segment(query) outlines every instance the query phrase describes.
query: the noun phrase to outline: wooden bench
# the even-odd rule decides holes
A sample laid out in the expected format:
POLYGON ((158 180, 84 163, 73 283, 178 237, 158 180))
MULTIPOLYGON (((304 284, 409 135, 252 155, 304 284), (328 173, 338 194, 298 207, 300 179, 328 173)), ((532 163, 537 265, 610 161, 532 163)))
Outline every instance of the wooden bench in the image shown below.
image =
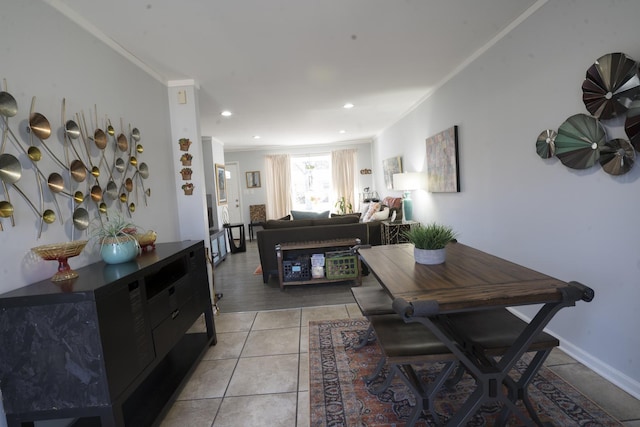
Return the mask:
MULTIPOLYGON (((392 314, 369 316, 369 318, 383 355, 374 373, 364 379, 369 382, 378 377, 385 363, 389 368, 389 373, 383 383, 371 392, 380 393, 387 389, 396 375, 412 390, 416 398, 416 405, 406 425, 413 426, 426 409, 438 425, 439 419, 434 407, 434 396, 451 375, 458 364, 457 359, 444 344, 423 325, 419 323, 406 323, 400 315, 392 314), (444 361, 444 367, 431 385, 422 383, 413 368, 412 364, 423 364, 444 361)), ((520 335, 528 324, 503 308, 477 312, 459 313, 439 317, 437 321, 447 323, 462 335, 462 340, 469 346, 463 350, 479 358, 486 358, 490 365, 495 357, 503 355, 520 335)), ((558 339, 548 333, 542 332, 536 336, 527 351, 536 353, 529 365, 518 381, 505 377, 504 383, 509 389, 509 399, 513 402, 522 400, 532 420, 539 425, 543 425, 528 399, 527 387, 537 371, 554 347, 559 345, 558 339)), ((453 382, 457 382, 466 371, 461 367, 454 377, 453 382)))
MULTIPOLYGON (((351 292, 363 316, 370 320, 370 316, 375 316, 395 313, 392 307, 392 299, 381 286, 374 286, 372 287, 355 287, 351 288, 351 292)), ((361 338, 358 344, 354 345, 354 349, 359 349, 371 342, 375 341, 375 336, 373 333, 373 326, 370 324, 369 328, 361 338)))

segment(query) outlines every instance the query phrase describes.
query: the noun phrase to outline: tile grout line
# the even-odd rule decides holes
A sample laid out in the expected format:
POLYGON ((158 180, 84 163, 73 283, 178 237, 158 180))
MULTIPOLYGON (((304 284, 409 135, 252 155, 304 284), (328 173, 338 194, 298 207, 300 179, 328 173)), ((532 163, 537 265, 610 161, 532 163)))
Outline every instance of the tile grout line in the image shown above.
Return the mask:
POLYGON ((228 396, 227 395, 228 390, 239 363, 239 361, 247 343, 252 328, 255 322, 258 312, 256 311, 252 320, 250 326, 239 353, 237 358, 235 358, 235 362, 234 367, 232 371, 224 391, 219 405, 211 425, 212 426, 214 425, 216 420, 225 401, 228 396))

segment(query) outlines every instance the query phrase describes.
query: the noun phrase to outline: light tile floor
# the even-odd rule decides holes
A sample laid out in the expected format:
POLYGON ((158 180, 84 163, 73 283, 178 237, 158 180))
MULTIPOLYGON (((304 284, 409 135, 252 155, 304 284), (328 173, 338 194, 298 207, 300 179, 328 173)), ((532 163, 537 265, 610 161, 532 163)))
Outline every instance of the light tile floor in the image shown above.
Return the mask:
MULTIPOLYGON (((328 306, 253 312, 221 313, 215 317, 218 344, 210 348, 162 422, 161 427, 242 427, 246 426, 259 427, 309 427, 308 320, 336 319, 362 316, 356 304, 328 306)), ((560 351, 554 351, 545 364, 588 396, 628 427, 640 427, 640 402, 611 384, 560 351)))

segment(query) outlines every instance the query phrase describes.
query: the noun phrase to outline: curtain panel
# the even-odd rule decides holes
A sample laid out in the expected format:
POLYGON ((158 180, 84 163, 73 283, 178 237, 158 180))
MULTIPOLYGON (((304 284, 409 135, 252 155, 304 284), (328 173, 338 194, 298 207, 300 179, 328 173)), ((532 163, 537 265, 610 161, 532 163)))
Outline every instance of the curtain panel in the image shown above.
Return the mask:
POLYGON ((267 219, 277 219, 285 216, 289 214, 291 209, 290 158, 289 154, 282 154, 280 155, 269 155, 265 156, 265 169, 266 173, 265 181, 267 200, 266 207, 267 219))
POLYGON ((354 193, 355 193, 357 161, 357 149, 333 150, 331 154, 332 162, 332 181, 334 196, 337 203, 343 196, 347 203, 354 207, 356 207, 354 193))

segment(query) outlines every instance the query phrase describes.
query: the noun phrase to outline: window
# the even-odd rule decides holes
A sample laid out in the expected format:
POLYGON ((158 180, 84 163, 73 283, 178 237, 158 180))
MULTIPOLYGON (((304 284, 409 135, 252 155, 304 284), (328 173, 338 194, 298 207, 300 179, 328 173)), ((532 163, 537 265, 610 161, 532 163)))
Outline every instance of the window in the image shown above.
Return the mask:
POLYGON ((330 154, 320 154, 316 155, 309 155, 301 157, 291 157, 291 176, 292 210, 321 211, 331 210, 331 206, 330 200, 332 188, 331 181, 331 158, 330 154))

